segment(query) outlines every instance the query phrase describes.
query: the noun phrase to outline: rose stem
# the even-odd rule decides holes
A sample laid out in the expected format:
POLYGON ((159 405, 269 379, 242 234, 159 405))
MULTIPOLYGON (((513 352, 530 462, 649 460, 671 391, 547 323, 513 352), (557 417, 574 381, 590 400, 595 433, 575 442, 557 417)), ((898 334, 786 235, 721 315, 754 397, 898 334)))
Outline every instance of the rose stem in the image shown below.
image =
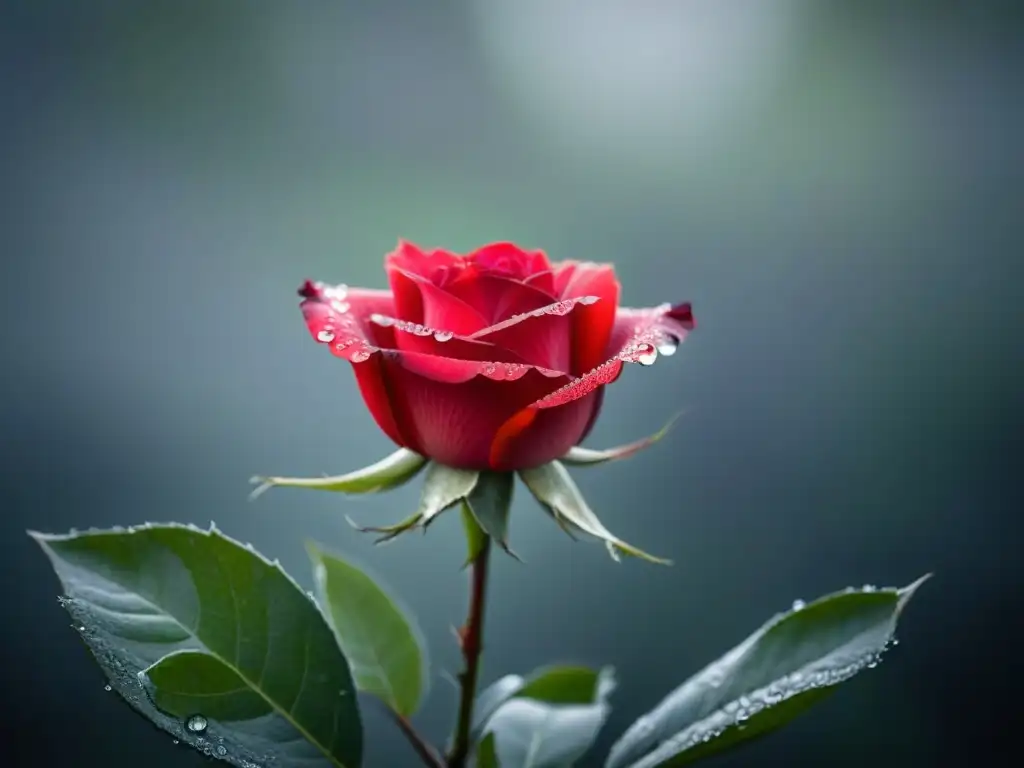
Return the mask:
POLYGON ((445 768, 445 763, 430 744, 425 741, 421 735, 417 732, 408 718, 387 707, 388 711, 417 754, 426 766, 433 768, 445 768))
POLYGON ((484 540, 481 550, 472 565, 471 587, 467 623, 459 632, 460 644, 465 663, 465 671, 459 676, 460 686, 460 701, 454 741, 448 760, 449 768, 464 768, 470 749, 470 731, 482 649, 482 638, 485 608, 485 598, 491 542, 489 535, 484 540))

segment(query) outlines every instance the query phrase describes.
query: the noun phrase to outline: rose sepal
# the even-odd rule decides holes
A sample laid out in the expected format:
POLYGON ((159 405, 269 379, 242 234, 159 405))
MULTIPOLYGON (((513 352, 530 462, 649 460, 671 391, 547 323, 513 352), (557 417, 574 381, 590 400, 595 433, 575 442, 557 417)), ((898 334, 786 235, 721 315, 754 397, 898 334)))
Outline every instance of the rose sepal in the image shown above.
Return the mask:
POLYGON ((427 458, 405 448, 401 448, 390 455, 371 465, 340 476, 326 476, 318 478, 300 478, 257 476, 251 477, 251 483, 257 486, 250 495, 250 499, 254 499, 273 487, 292 487, 353 494, 375 493, 394 489, 408 482, 420 472, 427 463, 427 458))
POLYGON ((603 541, 610 556, 618 562, 621 554, 639 558, 656 564, 671 565, 671 561, 650 554, 620 539, 608 530, 588 505, 583 495, 561 462, 553 461, 539 467, 519 471, 520 477, 537 500, 567 533, 578 532, 603 541))
POLYGON ((395 524, 387 526, 361 526, 346 516, 349 523, 359 531, 382 534, 375 543, 386 543, 404 532, 417 528, 425 529, 445 511, 461 505, 477 526, 511 556, 520 559, 508 546, 508 519, 511 506, 514 474, 509 472, 478 471, 454 468, 431 461, 427 467, 418 508, 412 515, 395 524))
POLYGON ((680 411, 672 416, 659 431, 647 437, 619 446, 607 449, 592 449, 579 446, 574 447, 559 459, 562 463, 572 466, 591 466, 629 458, 656 443, 665 437, 684 412, 680 411))

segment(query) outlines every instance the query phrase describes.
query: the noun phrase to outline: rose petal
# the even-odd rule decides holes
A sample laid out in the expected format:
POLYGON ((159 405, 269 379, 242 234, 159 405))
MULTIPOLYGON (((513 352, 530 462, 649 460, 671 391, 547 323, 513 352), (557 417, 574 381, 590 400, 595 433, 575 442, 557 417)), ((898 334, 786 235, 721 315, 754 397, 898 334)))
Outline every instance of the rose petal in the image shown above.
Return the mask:
POLYGON ((553 298, 550 294, 533 285, 511 278, 495 274, 489 274, 474 267, 466 269, 455 279, 446 284, 445 290, 474 308, 482 316, 487 320, 489 325, 515 315, 532 311, 551 303, 553 298))
POLYGON ((614 322, 619 299, 620 287, 612 266, 604 264, 567 262, 556 275, 556 288, 560 290, 559 298, 570 299, 581 296, 597 296, 601 300, 583 308, 573 317, 572 371, 578 375, 592 369, 605 359, 605 353, 614 322))
POLYGON ((665 332, 671 337, 662 339, 663 345, 659 351, 667 356, 674 352, 674 348, 668 349, 672 337, 677 338, 676 346, 691 331, 696 327, 691 304, 687 302, 675 305, 665 305, 652 309, 619 308, 616 314, 615 320, 604 357, 609 358, 618 354, 629 342, 632 337, 641 332, 645 324, 649 322, 652 313, 661 313, 666 324, 665 332))
POLYGON ((552 269, 547 270, 535 273, 524 280, 524 283, 543 291, 553 298, 557 298, 559 294, 555 293, 554 273, 552 269))
POLYGON ((388 329, 372 327, 368 319, 373 313, 392 314, 394 310, 393 298, 390 292, 370 289, 351 289, 344 285, 331 285, 307 280, 299 290, 299 295, 303 297, 300 307, 311 335, 319 343, 331 345, 332 352, 346 359, 360 358, 368 348, 393 345, 393 332, 388 329))
POLYGON ((425 324, 435 328, 442 328, 461 335, 468 335, 489 325, 489 320, 474 307, 446 289, 439 287, 420 275, 395 267, 389 267, 388 274, 394 296, 395 314, 406 321, 425 324))
MULTIPOLYGON (((490 447, 499 427, 533 400, 541 398, 565 381, 565 376, 553 377, 547 372, 535 367, 496 363, 486 364, 412 353, 386 352, 373 358, 382 361, 381 376, 384 388, 393 392, 403 405, 406 421, 402 425, 409 433, 419 452, 442 464, 463 469, 489 469, 490 447)), ((554 445, 547 459, 559 455, 559 445, 554 445)))
POLYGON ((490 271, 499 273, 520 281, 524 281, 538 273, 550 270, 551 266, 545 253, 540 250, 526 250, 510 242, 496 242, 481 247, 467 256, 466 260, 490 271))
POLYGON ((442 357, 483 362, 495 362, 529 364, 529 361, 509 350, 485 341, 480 341, 445 330, 431 328, 427 326, 402 320, 381 314, 372 314, 369 319, 372 327, 379 326, 393 334, 394 342, 389 348, 434 355, 442 357))
MULTIPOLYGON (((534 430, 546 427, 548 411, 558 412, 561 408, 582 401, 590 402, 592 409, 598 392, 604 385, 614 382, 621 373, 624 362, 635 362, 645 365, 652 365, 660 354, 671 354, 695 324, 689 304, 674 306, 666 304, 659 307, 645 310, 621 309, 622 321, 616 323, 618 346, 612 357, 586 374, 573 380, 551 393, 539 399, 511 417, 498 431, 492 446, 490 459, 492 466, 511 464, 510 456, 516 453, 519 445, 528 446, 534 439, 534 430), (623 330, 629 327, 628 336, 623 330)), ((593 411, 584 408, 588 420, 593 411)), ((590 425, 584 424, 581 431, 590 425)))
POLYGON ((511 351, 529 363, 552 369, 571 373, 572 350, 574 314, 600 300, 595 296, 584 296, 568 300, 551 303, 528 312, 516 315, 497 324, 479 331, 470 337, 475 340, 485 341, 511 351))
POLYGON ((393 267, 421 277, 429 282, 437 283, 436 278, 449 268, 461 266, 464 262, 464 257, 442 249, 425 250, 414 244, 400 238, 394 250, 385 256, 385 269, 390 272, 393 267))

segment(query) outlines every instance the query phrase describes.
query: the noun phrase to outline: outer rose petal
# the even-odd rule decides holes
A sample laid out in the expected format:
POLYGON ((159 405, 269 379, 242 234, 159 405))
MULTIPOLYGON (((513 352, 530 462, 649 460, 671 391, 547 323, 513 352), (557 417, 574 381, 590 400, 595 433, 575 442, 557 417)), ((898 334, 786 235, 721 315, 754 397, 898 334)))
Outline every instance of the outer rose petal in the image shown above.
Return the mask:
MULTIPOLYGON (((375 344, 387 344, 386 331, 382 328, 380 334, 374 334, 365 319, 372 314, 393 312, 393 301, 390 292, 365 289, 349 289, 344 285, 332 286, 307 281, 298 291, 304 298, 301 307, 308 329, 315 340, 322 344, 329 344, 333 354, 355 362, 370 361, 370 350, 375 349, 375 344)), ((399 412, 401 405, 386 388, 378 370, 380 363, 375 360, 364 366, 355 366, 356 379, 365 402, 378 426, 397 444, 418 451, 413 436, 400 426, 404 420, 399 412)))
POLYGON ((564 262, 555 274, 555 286, 563 300, 583 296, 597 296, 600 300, 581 309, 573 318, 572 373, 582 374, 594 368, 605 359, 605 351, 611 334, 619 299, 620 288, 613 266, 591 263, 564 262))
MULTIPOLYGON (((394 397, 402 403, 409 433, 417 451, 442 464, 458 468, 482 470, 496 468, 490 465, 490 447, 497 431, 512 415, 535 399, 549 393, 566 381, 564 376, 555 377, 534 367, 509 364, 486 364, 481 375, 480 364, 411 353, 389 353, 380 355, 382 388, 394 393, 394 397)), ((557 440, 549 440, 550 454, 545 460, 555 459, 567 450, 557 440)), ((548 429, 560 427, 563 419, 552 422, 548 429)))
MULTIPOLYGON (((407 328, 375 322, 369 309, 391 309, 391 296, 384 291, 346 290, 309 282, 299 291, 305 298, 301 306, 311 335, 335 355, 352 362, 361 393, 377 424, 396 443, 449 466, 471 469, 488 469, 491 443, 498 428, 515 413, 569 381, 564 373, 521 363, 454 358, 393 347, 397 336, 412 335, 407 328)), ((488 349, 500 354, 510 354, 487 343, 464 339, 438 342, 431 331, 430 339, 439 346, 455 342, 453 349, 488 349)), ((554 452, 549 458, 557 458, 562 443, 577 438, 573 433, 559 440, 547 439, 554 452)), ((550 422, 556 428, 565 417, 550 422)))
POLYGON ((599 300, 597 296, 584 296, 568 300, 551 303, 539 308, 513 317, 477 332, 470 338, 488 342, 513 352, 532 364, 565 372, 571 374, 572 347, 575 315, 599 300))
MULTIPOLYGON (((507 456, 515 455, 517 444, 527 444, 533 439, 532 430, 535 424, 545 424, 542 418, 547 410, 557 410, 583 400, 595 400, 595 394, 605 385, 613 382, 620 376, 624 362, 637 362, 643 365, 652 365, 660 354, 671 354, 695 325, 690 304, 666 305, 655 308, 643 310, 620 309, 623 319, 618 325, 617 342, 621 340, 621 344, 609 359, 586 374, 573 380, 518 412, 499 429, 491 448, 491 465, 501 465, 508 462, 507 456)), ((589 430, 593 423, 585 423, 580 432, 589 430)))

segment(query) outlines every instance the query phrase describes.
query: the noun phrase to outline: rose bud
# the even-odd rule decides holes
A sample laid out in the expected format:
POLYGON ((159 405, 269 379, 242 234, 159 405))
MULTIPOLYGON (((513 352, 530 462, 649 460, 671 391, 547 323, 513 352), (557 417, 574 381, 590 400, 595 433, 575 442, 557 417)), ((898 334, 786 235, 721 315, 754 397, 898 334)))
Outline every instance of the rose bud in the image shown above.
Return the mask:
POLYGON ((307 281, 299 290, 302 312, 312 338, 352 365, 362 397, 379 427, 401 449, 365 470, 334 478, 254 478, 261 490, 276 485, 359 493, 389 489, 407 481, 429 462, 430 469, 420 510, 397 526, 376 529, 387 539, 414 526, 425 526, 442 511, 461 503, 474 514, 474 520, 504 548, 512 473, 518 472, 532 493, 567 531, 589 534, 607 542, 610 552, 650 557, 610 535, 587 505, 558 459, 573 464, 592 464, 629 456, 658 439, 664 433, 618 448, 600 452, 579 447, 600 413, 604 387, 616 381, 627 361, 649 366, 661 355, 671 355, 695 324, 689 303, 634 310, 618 306, 620 288, 612 265, 570 261, 550 263, 543 251, 523 249, 510 243, 492 243, 464 256, 443 250, 426 251, 402 241, 384 260, 391 290, 357 289, 307 281))

